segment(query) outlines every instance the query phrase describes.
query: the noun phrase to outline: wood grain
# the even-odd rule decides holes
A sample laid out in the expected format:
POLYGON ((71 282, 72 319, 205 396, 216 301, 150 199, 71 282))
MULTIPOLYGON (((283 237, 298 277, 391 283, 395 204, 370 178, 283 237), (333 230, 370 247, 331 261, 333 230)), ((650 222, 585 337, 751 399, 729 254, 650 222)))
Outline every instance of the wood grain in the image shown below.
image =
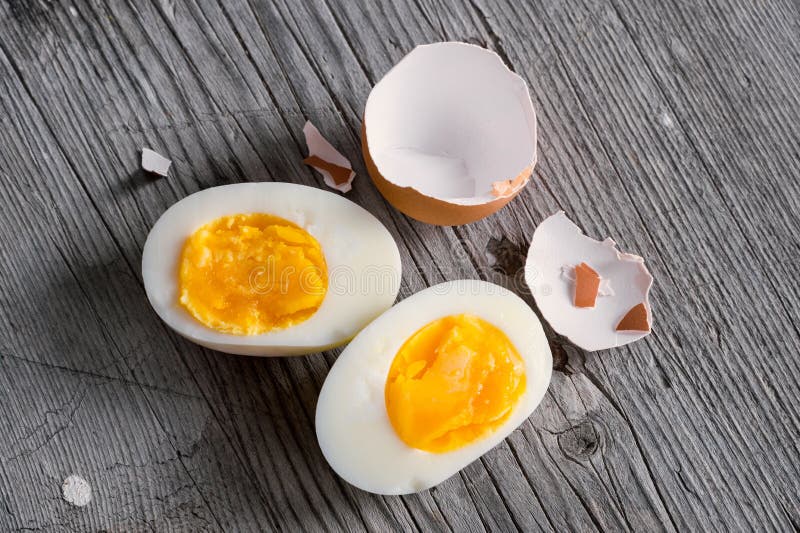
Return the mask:
POLYGON ((407 2, 273 1, 50 2, 0 1, 0 297, 0 420, 0 530, 426 530, 638 530, 800 530, 800 423, 798 373, 800 293, 797 286, 800 220, 799 148, 800 11, 794 2, 625 3, 614 0, 539 3, 414 1, 407 2), (142 245, 153 222, 175 201, 208 186, 244 181, 288 181, 323 187, 322 179, 301 163, 305 150, 301 129, 309 118, 352 160, 358 176, 348 197, 368 209, 388 227, 400 247, 404 270, 400 299, 441 280, 475 276, 511 287, 534 305, 518 271, 536 223, 560 208, 595 237, 613 236, 624 248, 645 256, 657 280, 652 297, 657 328, 646 340, 621 349, 585 354, 549 330, 556 370, 548 395, 532 417, 495 450, 431 491, 404 497, 378 497, 350 487, 330 470, 317 447, 313 424, 316 396, 338 351, 294 359, 253 359, 212 353, 179 338, 162 325, 146 302, 139 270, 142 245), (442 40, 464 40, 495 49, 529 84, 540 121, 540 163, 527 190, 495 216, 466 226, 439 228, 412 221, 391 208, 370 184, 358 150, 361 113, 371 86, 414 45, 442 40), (138 148, 153 147, 175 161, 170 179, 152 180, 138 171, 138 148), (94 501, 82 509, 60 499, 60 484, 74 472, 92 484, 94 501))

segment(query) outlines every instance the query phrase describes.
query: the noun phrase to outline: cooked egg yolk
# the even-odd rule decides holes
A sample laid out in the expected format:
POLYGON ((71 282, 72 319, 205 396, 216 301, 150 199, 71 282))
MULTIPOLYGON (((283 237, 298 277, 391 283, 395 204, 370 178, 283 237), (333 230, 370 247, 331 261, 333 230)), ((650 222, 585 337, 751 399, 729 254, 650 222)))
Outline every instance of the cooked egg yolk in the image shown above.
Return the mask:
POLYGON ((328 279, 326 263, 321 247, 317 240, 302 228, 282 218, 262 213, 223 216, 197 229, 185 242, 179 266, 179 301, 192 316, 205 325, 221 332, 242 335, 254 335, 288 327, 306 320, 318 310, 326 294, 328 279))
POLYGON ((524 391, 526 383, 523 361, 513 344, 501 330, 477 316, 464 314, 449 316, 435 320, 414 333, 402 346, 393 360, 387 379, 385 390, 385 402, 390 422, 400 438, 411 447, 431 452, 445 452, 461 448, 494 431, 507 420, 524 391))

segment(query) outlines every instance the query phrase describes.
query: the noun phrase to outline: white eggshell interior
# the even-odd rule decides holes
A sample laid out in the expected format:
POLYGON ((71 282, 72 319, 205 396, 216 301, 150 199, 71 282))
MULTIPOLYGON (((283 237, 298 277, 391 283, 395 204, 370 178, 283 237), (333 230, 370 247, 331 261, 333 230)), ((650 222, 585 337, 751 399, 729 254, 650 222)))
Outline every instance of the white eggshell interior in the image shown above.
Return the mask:
POLYGON ((542 222, 536 229, 528 252, 525 271, 525 278, 544 317, 557 332, 565 336, 577 346, 592 351, 625 345, 646 336, 649 332, 619 332, 614 329, 631 307, 644 302, 652 325, 652 316, 648 299, 648 294, 653 280, 641 257, 620 252, 611 238, 601 242, 584 235, 580 228, 567 218, 563 211, 559 211, 542 222), (563 268, 586 263, 601 276, 601 287, 606 287, 606 296, 598 297, 594 308, 579 308, 574 305, 574 278, 564 275, 563 268))
POLYGON ((158 153, 148 148, 142 148, 141 153, 141 166, 143 170, 164 176, 167 176, 170 167, 172 163, 170 160, 158 153))
POLYGON ((462 205, 482 204, 495 199, 491 192, 493 182, 514 178, 536 161, 536 117, 525 80, 509 70, 497 54, 481 47, 457 42, 444 42, 417 47, 396 65, 373 89, 366 104, 365 125, 370 154, 381 176, 399 186, 412 187, 424 195, 462 205))
POLYGON ((339 357, 326 379, 318 400, 316 415, 316 430, 322 452, 333 469, 348 482, 364 490, 381 494, 404 494, 428 489, 453 475, 502 441, 534 411, 546 392, 552 372, 552 356, 541 323, 527 304, 510 291, 491 283, 474 280, 462 280, 443 283, 417 293, 387 311, 356 336, 339 357), (421 327, 440 317, 463 313, 474 314, 502 329, 516 347, 525 362, 527 387, 508 421, 490 436, 457 450, 444 453, 431 453, 412 448, 399 439, 390 423, 385 406, 384 392, 386 379, 392 362, 401 345, 421 327))
POLYGON ((399 289, 401 274, 400 255, 395 242, 386 228, 371 214, 356 204, 331 192, 290 183, 242 183, 211 188, 193 194, 173 205, 158 220, 148 236, 143 252, 142 273, 146 291, 152 306, 164 322, 181 335, 201 345, 224 352, 247 355, 295 355, 315 352, 346 342, 377 316, 392 305, 399 289), (222 216, 256 212, 266 213, 284 218, 302 227, 317 239, 323 249, 328 269, 329 287, 320 309, 306 321, 286 329, 255 336, 231 335, 212 330, 194 319, 178 302, 178 265, 185 240, 200 226, 222 216))

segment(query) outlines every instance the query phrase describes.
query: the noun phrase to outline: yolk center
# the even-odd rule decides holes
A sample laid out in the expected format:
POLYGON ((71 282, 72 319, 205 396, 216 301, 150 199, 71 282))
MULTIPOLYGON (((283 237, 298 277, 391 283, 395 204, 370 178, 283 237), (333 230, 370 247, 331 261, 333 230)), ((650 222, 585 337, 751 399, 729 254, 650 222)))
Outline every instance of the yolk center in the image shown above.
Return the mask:
POLYGON ((444 452, 458 449, 491 433, 507 420, 524 391, 526 383, 524 364, 514 345, 500 329, 476 316, 463 314, 444 317, 431 322, 412 335, 402 346, 393 360, 386 382, 385 401, 390 422, 400 438, 411 447, 431 452, 444 452))
POLYGON ((199 228, 185 241, 179 265, 179 301, 193 317, 205 325, 221 332, 242 335, 254 335, 292 326, 306 320, 318 310, 327 292, 328 277, 325 259, 320 245, 316 239, 302 228, 282 218, 262 213, 223 216, 199 228))

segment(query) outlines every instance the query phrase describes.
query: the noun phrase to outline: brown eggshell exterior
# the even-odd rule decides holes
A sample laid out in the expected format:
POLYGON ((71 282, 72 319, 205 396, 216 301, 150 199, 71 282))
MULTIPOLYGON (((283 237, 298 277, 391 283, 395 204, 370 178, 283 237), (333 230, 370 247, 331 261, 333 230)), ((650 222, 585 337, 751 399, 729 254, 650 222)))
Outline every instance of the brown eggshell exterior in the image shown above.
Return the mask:
POLYGON ((430 224, 444 226, 462 225, 482 219, 494 213, 504 206, 524 189, 524 185, 507 197, 502 197, 483 204, 469 206, 454 204, 438 199, 424 195, 412 187, 402 187, 391 182, 381 175, 370 155, 366 132, 366 120, 362 124, 361 138, 362 142, 362 150, 367 169, 372 180, 385 199, 397 209, 412 218, 430 224))

